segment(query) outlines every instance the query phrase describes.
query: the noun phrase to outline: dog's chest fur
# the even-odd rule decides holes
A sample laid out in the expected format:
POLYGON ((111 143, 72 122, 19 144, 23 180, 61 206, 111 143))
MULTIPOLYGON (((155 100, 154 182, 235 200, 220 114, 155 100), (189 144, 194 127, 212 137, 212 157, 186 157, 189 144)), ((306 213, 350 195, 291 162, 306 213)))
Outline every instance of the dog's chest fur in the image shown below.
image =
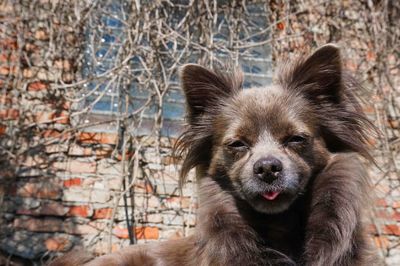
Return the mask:
POLYGON ((299 261, 304 251, 305 232, 306 226, 305 227, 307 216, 306 218, 305 206, 301 204, 305 201, 301 197, 292 208, 282 214, 274 215, 265 215, 254 213, 249 214, 246 218, 250 223, 250 225, 258 234, 266 247, 282 252, 295 261, 299 261))

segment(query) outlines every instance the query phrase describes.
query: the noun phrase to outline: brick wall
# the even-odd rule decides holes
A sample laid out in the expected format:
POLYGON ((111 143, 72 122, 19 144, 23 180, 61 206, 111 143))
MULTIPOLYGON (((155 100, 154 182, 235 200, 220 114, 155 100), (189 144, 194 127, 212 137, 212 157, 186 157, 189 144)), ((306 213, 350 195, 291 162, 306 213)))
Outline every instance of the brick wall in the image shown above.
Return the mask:
MULTIPOLYGON (((1 242, 1 247, 5 250, 26 258, 34 259, 46 251, 68 251, 72 245, 82 245, 88 247, 97 254, 102 254, 109 251, 109 244, 110 219, 113 217, 111 250, 115 250, 129 243, 125 212, 122 198, 117 195, 121 189, 121 160, 102 155, 114 147, 101 137, 96 143, 104 146, 100 149, 91 148, 92 140, 87 147, 87 142, 83 141, 71 147, 67 152, 68 158, 62 162, 56 162, 51 165, 41 164, 48 172, 50 167, 54 167, 54 176, 46 177, 29 173, 19 177, 17 181, 8 188, 9 192, 3 206, 6 218, 7 226, 10 232, 1 242), (114 203, 119 198, 118 206, 114 203), (33 249, 32 242, 37 243, 33 249)), ((155 240, 182 237, 195 222, 194 212, 196 208, 196 204, 190 184, 184 189, 181 197, 177 185, 177 173, 179 166, 171 164, 169 140, 161 140, 167 143, 160 145, 164 155, 159 156, 155 154, 153 143, 148 141, 149 145, 141 149, 140 162, 145 164, 138 173, 133 187, 134 195, 134 203, 128 202, 129 218, 132 214, 132 203, 135 208, 135 226, 133 230, 139 243, 155 240)), ((29 167, 36 166, 36 162, 29 162, 29 167)))
MULTIPOLYGON (((88 10, 96 9, 73 1, 21 1, 16 4, 5 0, 0 6, 2 24, 0 28, 0 195, 1 217, 0 247, 5 253, 5 257, 0 256, 0 265, 10 253, 14 257, 38 261, 67 251, 74 247, 83 246, 99 255, 128 245, 130 241, 126 216, 135 222, 131 227, 138 243, 181 237, 191 233, 195 224, 196 199, 194 182, 189 182, 180 193, 177 181, 179 166, 170 155, 175 139, 158 133, 141 136, 129 136, 121 139, 121 132, 112 130, 118 120, 114 113, 104 115, 100 107, 91 110, 77 100, 77 95, 89 92, 82 86, 89 73, 84 73, 87 35, 88 10), (113 122, 103 124, 111 117, 113 122), (86 123, 93 126, 83 128, 86 123)), ((389 84, 378 79, 384 75, 379 70, 388 69, 391 78, 397 75, 398 54, 384 50, 371 40, 374 36, 365 34, 367 24, 356 15, 359 10, 368 11, 367 7, 343 1, 340 5, 334 3, 299 5, 285 1, 273 1, 267 7, 271 20, 272 54, 274 59, 283 58, 295 51, 307 52, 318 45, 331 41, 340 42, 350 59, 346 61, 346 67, 365 78, 371 101, 364 109, 393 140, 398 134, 398 119, 390 110, 387 100, 393 96, 398 101, 389 84)), ((399 178, 392 163, 400 161, 393 149, 379 143, 375 156, 383 172, 371 167, 378 194, 377 207, 371 226, 371 234, 392 266, 399 261, 400 209, 399 178)), ((251 83, 269 82, 271 75, 270 45, 245 50, 241 61, 251 83)), ((189 50, 200 53, 196 60, 208 63, 198 46, 190 45, 189 50)), ((259 12, 261 0, 248 3, 247 13, 254 9, 259 12)), ((225 10, 239 10, 240 6, 225 6, 217 15, 218 21, 225 10)), ((125 58, 113 58, 110 68, 116 67, 125 58)), ((209 42, 203 46, 220 48, 218 42, 209 42)), ((269 36, 259 35, 253 42, 262 42, 269 36)), ((200 24, 214 19, 200 15, 200 24)), ((399 89, 399 79, 393 79, 393 86, 399 89)), ((197 40, 210 41, 203 34, 197 40)), ((172 75, 171 83, 176 85, 176 75, 172 75)), ((182 9, 176 8, 170 12, 182 13, 182 9)), ((171 104, 179 96, 171 96, 171 104)), ((107 21, 115 26, 118 22, 107 21)), ((165 48, 153 46, 154 50, 165 48)), ((178 54, 172 45, 170 49, 178 54)), ((382 11, 376 8, 376 14, 382 11)))
MULTIPOLYGON (((117 133, 94 133, 77 130, 72 121, 74 117, 73 102, 69 100, 78 90, 74 84, 80 77, 80 62, 76 60, 82 54, 83 30, 79 25, 71 26, 77 19, 73 11, 74 1, 56 4, 51 1, 21 1, 17 6, 10 1, 0 4, 0 11, 2 15, 0 71, 1 79, 0 139, 2 147, 1 156, 1 219, 0 248, 8 254, 31 260, 38 260, 44 255, 68 251, 74 246, 85 246, 99 255, 129 244, 124 204, 120 194, 122 183, 122 171, 127 171, 127 165, 122 161, 123 157, 130 158, 132 154, 121 155, 116 148, 118 141, 117 133)), ((139 243, 182 236, 194 225, 196 204, 190 184, 184 189, 181 197, 177 188, 177 172, 180 167, 172 163, 170 152, 173 139, 147 137, 140 141, 141 148, 135 155, 135 161, 141 164, 135 175, 132 190, 129 194, 134 195, 134 200, 128 197, 127 209, 129 217, 135 220, 133 231, 139 243)))

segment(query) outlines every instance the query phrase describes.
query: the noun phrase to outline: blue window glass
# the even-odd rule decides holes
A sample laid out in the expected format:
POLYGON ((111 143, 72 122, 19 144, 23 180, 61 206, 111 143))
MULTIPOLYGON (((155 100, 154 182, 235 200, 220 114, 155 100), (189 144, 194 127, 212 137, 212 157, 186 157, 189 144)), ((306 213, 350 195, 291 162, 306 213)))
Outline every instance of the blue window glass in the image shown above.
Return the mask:
MULTIPOLYGON (((180 0, 170 1, 174 5, 160 4, 159 10, 152 9, 148 15, 149 18, 163 17, 162 24, 153 23, 154 33, 144 30, 145 22, 133 20, 136 11, 132 9, 136 2, 119 0, 101 0, 96 7, 98 11, 88 21, 85 34, 86 42, 82 74, 88 81, 85 85, 85 92, 84 106, 89 108, 90 114, 119 116, 128 113, 137 114, 143 120, 140 124, 143 128, 137 129, 137 134, 145 134, 149 132, 145 125, 152 125, 161 113, 162 125, 161 134, 176 136, 185 117, 185 100, 180 88, 176 68, 185 63, 204 63, 204 51, 200 47, 204 38, 194 19, 186 17, 191 1, 180 0), (171 35, 169 39, 158 40, 156 32, 171 35), (193 44, 187 45, 184 39, 188 30, 191 34, 190 39, 193 44)), ((269 36, 266 4, 260 0, 247 5, 245 18, 236 29, 232 29, 232 15, 225 11, 231 2, 220 0, 212 30, 212 36, 214 47, 209 49, 213 58, 224 61, 235 61, 241 66, 245 74, 244 88, 271 84, 271 51, 267 41, 269 36), (238 54, 237 58, 232 58, 232 54, 238 54)), ((148 1, 139 1, 143 12, 148 1)))

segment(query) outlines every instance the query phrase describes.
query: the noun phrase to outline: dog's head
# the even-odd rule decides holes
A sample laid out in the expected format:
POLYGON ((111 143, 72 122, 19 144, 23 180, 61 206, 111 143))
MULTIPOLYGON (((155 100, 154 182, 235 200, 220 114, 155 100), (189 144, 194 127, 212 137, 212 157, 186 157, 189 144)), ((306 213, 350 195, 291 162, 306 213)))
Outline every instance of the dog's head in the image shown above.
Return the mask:
POLYGON ((265 213, 278 213, 287 209, 306 188, 311 178, 326 165, 327 160, 332 153, 352 151, 368 157, 367 145, 367 135, 370 124, 363 114, 353 94, 357 84, 343 74, 339 49, 333 45, 325 45, 308 57, 286 66, 279 73, 278 83, 274 86, 262 88, 242 89, 242 74, 237 71, 229 73, 209 70, 198 65, 185 65, 181 71, 182 86, 185 93, 188 106, 188 130, 183 134, 178 143, 178 149, 187 153, 183 164, 182 179, 192 167, 197 167, 201 175, 208 175, 226 185, 227 189, 237 197, 247 201, 255 210, 265 213))

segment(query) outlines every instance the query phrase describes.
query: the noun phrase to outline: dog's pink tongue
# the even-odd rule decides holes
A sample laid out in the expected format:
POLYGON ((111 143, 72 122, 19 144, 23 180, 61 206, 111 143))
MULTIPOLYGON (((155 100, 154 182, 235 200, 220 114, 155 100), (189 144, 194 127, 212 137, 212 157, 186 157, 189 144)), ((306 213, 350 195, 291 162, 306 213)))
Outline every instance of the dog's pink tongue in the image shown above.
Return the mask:
POLYGON ((264 193, 263 196, 265 199, 269 200, 273 200, 281 193, 279 192, 266 192, 268 193, 264 193))

